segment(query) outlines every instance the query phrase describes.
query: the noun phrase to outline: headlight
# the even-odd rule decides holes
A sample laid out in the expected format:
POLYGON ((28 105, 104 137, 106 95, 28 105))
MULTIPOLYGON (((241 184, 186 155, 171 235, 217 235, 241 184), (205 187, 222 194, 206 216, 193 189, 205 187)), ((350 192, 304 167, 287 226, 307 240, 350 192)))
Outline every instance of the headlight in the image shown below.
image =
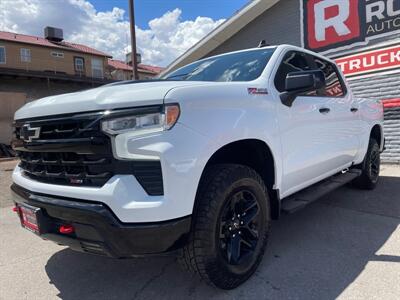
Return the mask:
POLYGON ((102 122, 102 130, 108 134, 115 135, 127 132, 135 132, 140 135, 143 134, 161 131, 170 129, 174 126, 178 119, 180 114, 180 109, 178 104, 174 104, 172 105, 166 105, 164 111, 164 112, 151 113, 138 115, 126 116, 107 119, 102 122))

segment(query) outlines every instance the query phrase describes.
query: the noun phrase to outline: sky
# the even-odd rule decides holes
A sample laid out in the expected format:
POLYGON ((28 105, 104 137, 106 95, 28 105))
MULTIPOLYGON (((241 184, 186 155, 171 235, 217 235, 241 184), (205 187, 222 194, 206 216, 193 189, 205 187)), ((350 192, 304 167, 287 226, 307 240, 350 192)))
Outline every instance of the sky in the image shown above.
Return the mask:
MULTIPOLYGON (((228 18, 236 11, 246 4, 249 0, 135 0, 135 11, 136 9, 135 19, 136 23, 139 27, 147 29, 149 20, 156 18, 162 15, 167 11, 172 11, 176 8, 180 8, 182 11, 181 20, 193 20, 200 16, 206 16, 215 20, 223 18, 228 18)), ((92 0, 91 3, 99 10, 110 10, 115 6, 119 7, 127 11, 126 17, 128 17, 128 0, 92 0)))
MULTIPOLYGON (((124 60, 126 53, 130 51, 128 0, 0 0, 0 30, 39 36, 43 36, 43 28, 48 25, 64 29, 64 37, 67 41, 85 44, 107 53, 118 59, 124 60)), ((135 15, 138 52, 142 54, 142 63, 160 66, 166 66, 240 9, 251 0, 135 0, 135 15)))

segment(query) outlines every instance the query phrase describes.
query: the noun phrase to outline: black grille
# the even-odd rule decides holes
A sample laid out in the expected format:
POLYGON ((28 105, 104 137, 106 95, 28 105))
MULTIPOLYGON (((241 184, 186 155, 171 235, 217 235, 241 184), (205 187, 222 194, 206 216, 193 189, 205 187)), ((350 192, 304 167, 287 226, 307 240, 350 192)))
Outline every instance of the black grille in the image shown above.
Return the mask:
POLYGON ((21 160, 20 165, 25 175, 32 179, 46 183, 64 185, 91 186, 101 187, 113 176, 117 174, 121 175, 128 174, 134 175, 146 192, 150 195, 163 195, 163 185, 161 165, 159 161, 127 161, 117 160, 113 157, 110 138, 100 130, 100 120, 104 114, 99 113, 79 115, 49 119, 16 121, 15 130, 16 139, 13 143, 14 148, 21 160), (26 132, 34 128, 40 128, 40 135, 32 141, 27 140, 26 132), (21 130, 24 125, 25 129, 21 130))
POLYGON ((102 186, 113 176, 113 167, 111 158, 103 155, 89 154, 79 154, 68 152, 21 152, 17 152, 21 160, 20 166, 29 177, 42 182, 57 184, 73 184, 91 186, 102 186))
POLYGON ((57 118, 53 119, 34 121, 29 122, 29 121, 18 124, 15 129, 16 139, 24 138, 21 135, 21 129, 23 125, 28 124, 33 128, 39 126, 40 126, 40 135, 38 140, 47 140, 66 139, 94 137, 104 137, 104 135, 99 129, 99 120, 102 115, 98 115, 86 116, 79 117, 68 119, 63 119, 61 120, 57 118))
POLYGON ((163 195, 164 191, 163 190, 163 184, 161 164, 160 161, 135 161, 132 167, 133 173, 138 181, 146 191, 150 195, 163 195))

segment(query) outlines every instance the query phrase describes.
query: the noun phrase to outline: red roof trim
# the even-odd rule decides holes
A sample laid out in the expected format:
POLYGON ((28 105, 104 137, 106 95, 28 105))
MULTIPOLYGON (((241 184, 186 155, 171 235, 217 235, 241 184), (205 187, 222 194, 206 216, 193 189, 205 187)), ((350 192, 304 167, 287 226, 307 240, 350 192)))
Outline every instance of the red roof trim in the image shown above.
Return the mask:
POLYGON ((116 69, 128 71, 133 71, 132 66, 130 66, 124 62, 120 60, 110 59, 108 59, 108 65, 116 69))
POLYGON ((99 56, 108 57, 112 58, 112 56, 103 52, 87 46, 85 45, 63 41, 59 43, 54 43, 44 38, 35 36, 14 33, 10 32, 0 31, 0 40, 27 44, 39 46, 66 50, 67 51, 71 51, 90 54, 99 56))
MULTIPOLYGON (((110 59, 108 59, 108 65, 116 69, 127 71, 131 71, 133 70, 132 66, 131 66, 120 60, 110 59)), ((155 75, 159 74, 163 68, 159 67, 141 64, 139 64, 138 67, 138 71, 142 72, 143 73, 147 73, 155 75)))

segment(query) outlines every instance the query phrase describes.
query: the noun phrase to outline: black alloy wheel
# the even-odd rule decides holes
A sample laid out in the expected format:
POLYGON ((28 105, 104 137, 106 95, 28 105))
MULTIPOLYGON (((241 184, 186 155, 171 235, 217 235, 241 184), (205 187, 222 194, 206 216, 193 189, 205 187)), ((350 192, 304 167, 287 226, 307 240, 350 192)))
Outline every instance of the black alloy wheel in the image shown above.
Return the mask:
POLYGON ((249 261, 249 260, 253 255, 259 239, 259 228, 261 220, 260 209, 254 194, 250 190, 243 188, 234 193, 226 203, 220 218, 219 233, 219 244, 222 255, 228 264, 233 265, 240 265, 249 261))

